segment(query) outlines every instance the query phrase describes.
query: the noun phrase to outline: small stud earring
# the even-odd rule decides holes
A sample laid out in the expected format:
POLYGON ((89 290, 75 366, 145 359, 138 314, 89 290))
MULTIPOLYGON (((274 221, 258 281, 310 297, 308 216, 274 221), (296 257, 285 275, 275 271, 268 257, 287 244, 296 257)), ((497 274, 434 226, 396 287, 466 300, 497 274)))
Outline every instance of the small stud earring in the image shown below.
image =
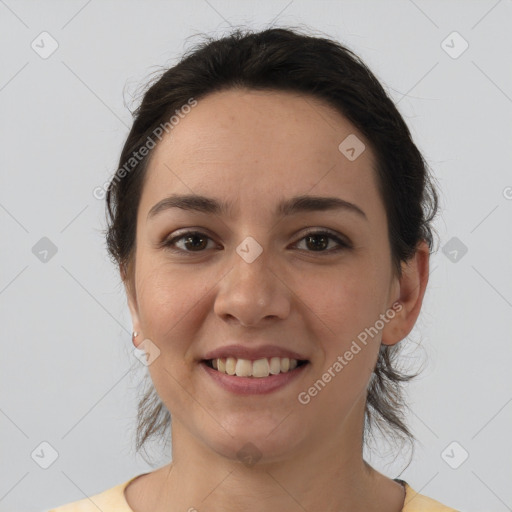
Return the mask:
POLYGON ((133 331, 132 337, 134 338, 138 336, 140 334, 138 333, 139 332, 133 331))

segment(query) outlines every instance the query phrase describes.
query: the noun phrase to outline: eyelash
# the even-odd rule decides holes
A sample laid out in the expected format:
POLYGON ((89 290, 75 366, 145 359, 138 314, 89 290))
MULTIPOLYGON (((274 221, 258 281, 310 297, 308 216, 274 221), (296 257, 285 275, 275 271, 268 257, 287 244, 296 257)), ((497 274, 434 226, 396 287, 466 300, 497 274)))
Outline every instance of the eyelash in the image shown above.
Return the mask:
MULTIPOLYGON (((336 249, 315 251, 306 251, 304 252, 317 253, 323 253, 329 255, 344 250, 352 248, 350 244, 344 241, 330 231, 322 230, 318 231, 312 231, 305 234, 299 241, 300 242, 309 236, 326 236, 330 239, 335 241, 340 247, 336 249)), ((173 247, 176 242, 184 238, 192 236, 197 236, 213 240, 209 236, 204 233, 197 231, 188 231, 169 239, 163 241, 160 246, 172 252, 191 254, 203 252, 205 250, 195 251, 189 251, 173 247)))

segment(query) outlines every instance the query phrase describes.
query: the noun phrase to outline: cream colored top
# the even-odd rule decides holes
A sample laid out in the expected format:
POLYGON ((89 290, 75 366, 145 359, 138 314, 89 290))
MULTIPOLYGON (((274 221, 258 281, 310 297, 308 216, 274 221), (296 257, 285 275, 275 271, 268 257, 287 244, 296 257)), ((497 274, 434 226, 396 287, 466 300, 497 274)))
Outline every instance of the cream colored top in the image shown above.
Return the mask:
MULTIPOLYGON (((141 474, 136 476, 121 484, 87 498, 60 506, 47 512, 98 512, 99 509, 103 512, 134 512, 129 506, 125 498, 124 491, 127 486, 141 474)), ((446 506, 431 498, 418 493, 409 486, 406 481, 396 480, 403 484, 406 490, 405 503, 402 512, 458 512, 456 509, 446 506)))

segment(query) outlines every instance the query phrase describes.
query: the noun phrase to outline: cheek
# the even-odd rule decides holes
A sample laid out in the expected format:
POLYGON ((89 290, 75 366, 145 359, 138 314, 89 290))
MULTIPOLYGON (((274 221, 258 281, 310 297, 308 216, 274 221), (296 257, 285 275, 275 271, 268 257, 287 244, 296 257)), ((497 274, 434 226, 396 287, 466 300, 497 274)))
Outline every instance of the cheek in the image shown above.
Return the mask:
POLYGON ((352 336, 356 336, 363 329, 373 324, 381 312, 382 297, 384 290, 378 280, 378 272, 366 265, 360 264, 341 267, 337 270, 332 267, 327 271, 310 275, 305 272, 297 283, 298 291, 297 293, 308 307, 321 321, 325 327, 326 335, 343 339, 352 336))
POLYGON ((185 274, 165 263, 155 265, 153 260, 150 270, 148 264, 146 273, 141 266, 139 294, 139 309, 144 335, 155 342, 161 352, 148 368, 153 384, 160 398, 168 409, 177 417, 181 416, 180 411, 194 410, 194 397, 197 392, 191 370, 195 363, 192 352, 193 341, 197 334, 197 326, 203 321, 199 316, 203 311, 200 298, 205 298, 208 289, 205 285, 205 281, 200 279, 192 272, 185 274))
MULTIPOLYGON (((340 424, 356 401, 365 391, 374 368, 380 344, 380 334, 369 336, 367 330, 378 319, 380 303, 378 287, 367 277, 361 279, 357 273, 340 272, 331 274, 328 280, 314 280, 318 286, 306 301, 312 312, 304 322, 318 327, 310 334, 316 342, 319 353, 316 369, 304 391, 313 397, 313 407, 316 413, 329 417, 332 424, 340 424)), ((303 294, 307 288, 304 282, 303 294)))
POLYGON ((141 272, 140 284, 138 290, 139 310, 146 337, 154 340, 164 350, 175 354, 180 353, 182 358, 189 344, 190 336, 187 336, 186 330, 197 324, 197 317, 202 311, 201 301, 207 299, 208 289, 204 280, 197 273, 189 272, 185 274, 177 268, 163 264, 155 265, 146 272, 141 272))
POLYGON ((322 355, 314 380, 319 379, 329 382, 321 400, 328 407, 332 407, 339 413, 349 407, 354 399, 365 390, 376 362, 381 340, 381 333, 373 327, 381 314, 385 287, 379 266, 366 261, 360 264, 348 265, 335 271, 331 268, 329 272, 310 278, 306 276, 301 282, 301 293, 312 314, 308 314, 307 324, 317 326, 311 334, 316 341, 322 355))

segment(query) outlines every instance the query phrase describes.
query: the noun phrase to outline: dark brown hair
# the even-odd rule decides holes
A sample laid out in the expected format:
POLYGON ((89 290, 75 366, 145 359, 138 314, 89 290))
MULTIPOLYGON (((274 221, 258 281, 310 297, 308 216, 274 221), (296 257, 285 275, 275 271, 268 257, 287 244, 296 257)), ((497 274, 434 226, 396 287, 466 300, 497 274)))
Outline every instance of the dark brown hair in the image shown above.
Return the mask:
MULTIPOLYGON (((185 53, 177 64, 163 72, 153 84, 148 86, 141 103, 134 113, 134 121, 121 153, 118 168, 126 171, 110 181, 106 196, 108 226, 106 237, 109 254, 121 270, 129 289, 133 290, 137 212, 151 151, 141 158, 140 150, 162 125, 193 98, 197 100, 217 91, 236 88, 263 90, 288 91, 309 95, 322 100, 342 114, 368 139, 375 156, 378 187, 386 208, 393 269, 401 277, 401 264, 413 256, 420 241, 425 240, 432 252, 433 242, 431 222, 438 209, 438 197, 426 164, 398 110, 375 76, 353 52, 341 44, 326 37, 308 35, 296 29, 271 28, 257 32, 246 29, 235 29, 228 36, 217 39, 209 38, 185 53)), ((363 436, 372 432, 372 423, 396 439, 415 440, 404 421, 405 401, 403 395, 402 383, 416 376, 404 373, 399 367, 397 358, 400 347, 401 343, 391 346, 381 345, 379 357, 368 387, 363 436)), ((170 425, 171 416, 151 385, 138 404, 137 452, 150 437, 163 435, 170 425)))

